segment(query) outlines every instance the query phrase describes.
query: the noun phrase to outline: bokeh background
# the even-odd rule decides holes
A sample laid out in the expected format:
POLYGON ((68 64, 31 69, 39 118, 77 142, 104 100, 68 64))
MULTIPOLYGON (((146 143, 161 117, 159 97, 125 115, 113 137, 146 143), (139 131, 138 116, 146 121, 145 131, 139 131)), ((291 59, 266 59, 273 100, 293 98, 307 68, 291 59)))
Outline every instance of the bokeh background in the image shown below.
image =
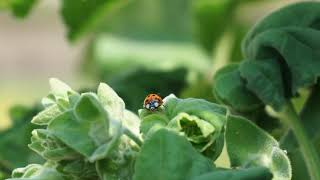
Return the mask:
MULTIPOLYGON (((125 100, 128 108, 135 112, 140 108, 145 94, 152 92, 165 96, 172 92, 182 97, 198 97, 214 101, 210 86, 214 72, 225 64, 242 60, 240 47, 242 39, 251 26, 259 19, 274 10, 301 0, 160 0, 134 0, 124 1, 101 19, 94 28, 86 28, 86 32, 74 35, 68 31, 68 27, 62 19, 60 1, 47 0, 38 2, 27 17, 22 19, 14 17, 10 11, 1 11, 0 16, 0 132, 1 138, 8 139, 0 144, 0 152, 2 144, 7 144, 16 137, 10 128, 17 127, 21 133, 29 134, 31 127, 15 126, 17 122, 23 121, 28 123, 33 115, 41 108, 38 104, 42 97, 46 96, 49 88, 48 81, 49 77, 56 77, 64 81, 77 90, 90 89, 102 81, 109 83, 125 100)), ((39 161, 31 155, 22 160, 18 159, 4 159, 9 156, 4 153, 0 159, 0 171, 27 164, 28 161, 39 161)), ((28 144, 29 136, 21 139, 20 145, 28 144)), ((29 153, 28 149, 22 149, 20 153, 29 153)), ((5 4, 4 0, 0 5, 5 4)))
MULTIPOLYGON (((48 78, 53 77, 59 78, 67 82, 75 88, 88 87, 96 82, 90 75, 82 73, 83 58, 86 51, 86 44, 88 39, 80 40, 83 42, 71 43, 66 39, 66 30, 59 13, 59 1, 48 0, 39 2, 34 8, 27 19, 16 19, 8 12, 1 12, 0 15, 0 111, 0 128, 3 129, 10 126, 9 115, 9 108, 17 104, 28 105, 32 105, 38 101, 41 97, 45 96, 48 89, 48 78)), ((245 27, 249 27, 253 24, 260 18, 274 10, 291 3, 299 1, 300 0, 259 0, 257 1, 245 1, 235 9, 235 14, 234 18, 237 18, 239 23, 245 27)), ((156 7, 159 0, 149 2, 144 0, 144 6, 156 7)), ((177 32, 177 36, 184 36, 179 33, 179 29, 174 29, 174 26, 163 27, 177 32)), ((227 17, 226 20, 221 19, 221 24, 215 23, 217 29, 227 23, 227 17)), ((186 19, 184 14, 180 14, 178 7, 175 13, 186 19)), ((170 21, 170 17, 157 17, 164 19, 162 21, 170 21)), ((143 30, 150 31, 150 29, 145 29, 141 28, 143 34, 143 30)), ((182 31, 191 31, 192 27, 188 29, 182 31)))

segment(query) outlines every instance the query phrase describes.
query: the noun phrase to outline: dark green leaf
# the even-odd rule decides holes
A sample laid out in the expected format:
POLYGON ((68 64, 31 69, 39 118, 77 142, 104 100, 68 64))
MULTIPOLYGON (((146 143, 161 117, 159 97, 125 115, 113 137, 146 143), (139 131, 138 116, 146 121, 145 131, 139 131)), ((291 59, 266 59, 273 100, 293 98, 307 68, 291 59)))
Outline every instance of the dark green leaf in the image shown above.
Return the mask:
POLYGON ((191 178, 202 174, 212 170, 213 168, 213 163, 196 151, 188 141, 183 137, 172 131, 165 129, 160 129, 151 135, 152 136, 147 139, 142 147, 142 148, 135 165, 135 171, 134 180, 147 180, 151 179, 158 180, 168 179, 173 180, 186 180, 191 178))
POLYGON ((37 126, 30 124, 30 121, 33 116, 40 111, 39 106, 35 106, 31 108, 26 107, 22 106, 16 106, 10 109, 10 114, 12 121, 12 127, 4 131, 0 132, 1 141, 0 142, 0 169, 8 171, 12 171, 15 168, 23 166, 31 162, 36 162, 40 163, 44 160, 40 157, 29 149, 27 145, 30 142, 31 132, 37 126))
POLYGON ((252 91, 267 104, 272 105, 277 111, 284 103, 283 99, 292 97, 297 94, 298 88, 307 87, 316 83, 316 80, 320 73, 320 52, 319 54, 320 40, 320 3, 316 2, 304 2, 291 5, 274 12, 265 18, 254 27, 247 36, 243 44, 243 50, 245 57, 249 60, 255 60, 255 63, 244 63, 241 67, 241 75, 245 77, 251 91, 252 91))
POLYGON ((98 173, 97 175, 95 164, 87 162, 80 158, 72 161, 61 161, 56 169, 64 174, 65 174, 74 178, 75 179, 87 180, 98 179, 98 173))
POLYGON ((225 104, 229 105, 237 111, 241 112, 252 111, 259 108, 263 105, 259 99, 245 87, 245 81, 241 78, 240 73, 238 69, 239 65, 233 64, 234 65, 229 65, 221 69, 215 74, 214 80, 213 90, 216 98, 225 104))

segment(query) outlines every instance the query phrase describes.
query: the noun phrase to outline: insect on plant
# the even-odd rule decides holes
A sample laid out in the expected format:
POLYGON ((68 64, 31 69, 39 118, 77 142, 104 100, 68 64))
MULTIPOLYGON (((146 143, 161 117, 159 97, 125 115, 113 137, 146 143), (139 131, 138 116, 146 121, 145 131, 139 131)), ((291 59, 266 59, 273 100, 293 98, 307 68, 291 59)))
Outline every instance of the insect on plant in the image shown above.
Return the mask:
POLYGON ((144 101, 143 107, 148 110, 153 111, 157 110, 157 109, 163 105, 163 101, 161 97, 159 95, 155 94, 150 94, 147 96, 146 97, 144 101))

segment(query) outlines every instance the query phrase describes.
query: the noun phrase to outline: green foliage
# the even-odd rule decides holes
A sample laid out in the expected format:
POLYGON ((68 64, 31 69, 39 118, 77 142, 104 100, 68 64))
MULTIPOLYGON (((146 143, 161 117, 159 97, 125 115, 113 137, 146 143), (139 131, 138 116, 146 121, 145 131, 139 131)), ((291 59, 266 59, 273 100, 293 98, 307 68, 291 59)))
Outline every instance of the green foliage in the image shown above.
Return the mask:
POLYGON ((238 68, 242 79, 243 86, 253 93, 266 104, 271 106, 278 110, 285 104, 286 99, 290 98, 297 94, 298 88, 306 87, 315 84, 319 68, 319 64, 317 60, 318 55, 317 51, 318 45, 318 39, 317 23, 319 11, 319 3, 313 2, 301 3, 289 6, 273 13, 265 18, 255 26, 247 35, 243 42, 243 52, 247 60, 242 62, 238 68), (305 16, 305 12, 308 12, 308 16, 305 16), (291 53, 293 51, 296 53, 291 53))
POLYGON ((25 165, 29 163, 38 163, 42 162, 42 159, 36 156, 36 154, 26 147, 29 142, 30 142, 31 132, 36 126, 29 123, 30 119, 38 112, 42 109, 38 106, 30 108, 24 106, 20 106, 16 105, 10 109, 10 117, 12 122, 12 126, 10 129, 6 130, 0 132, 1 141, 0 142, 0 172, 3 172, 4 176, 9 173, 14 169, 25 165))
POLYGON ((9 4, 9 6, 15 16, 21 18, 26 16, 30 12, 32 8, 36 3, 39 0, 8 0, 9 4))
POLYGON ((114 0, 97 0, 83 1, 63 0, 62 3, 62 9, 61 11, 63 19, 65 23, 68 28, 68 36, 70 40, 75 40, 84 33, 88 31, 88 29, 93 27, 100 23, 101 22, 105 16, 105 12, 111 9, 111 7, 118 3, 114 0))
POLYGON ((214 160, 218 157, 222 150, 223 146, 223 133, 224 129, 225 119, 226 110, 222 107, 204 100, 196 99, 192 98, 184 99, 178 99, 172 95, 165 98, 164 110, 157 113, 151 113, 146 110, 140 110, 139 114, 142 120, 141 124, 140 129, 144 136, 148 136, 149 132, 153 132, 151 128, 158 127, 166 127, 174 130, 183 134, 193 145, 198 151, 203 153, 206 156, 214 160))
POLYGON ((309 88, 317 84, 320 66, 318 59, 319 59, 319 20, 320 4, 317 2, 304 2, 291 5, 274 12, 257 23, 249 32, 243 42, 242 49, 245 60, 238 65, 231 65, 224 68, 218 72, 215 78, 216 80, 213 87, 216 97, 236 111, 240 112, 244 110, 251 112, 257 111, 261 106, 255 106, 261 102, 265 105, 271 106, 276 111, 276 116, 287 124, 291 129, 289 133, 282 142, 287 149, 292 152, 288 154, 292 157, 294 179, 298 179, 308 177, 308 173, 311 179, 319 179, 320 158, 313 143, 317 136, 314 132, 314 127, 318 124, 312 123, 312 129, 308 123, 317 117, 317 110, 309 111, 310 105, 306 103, 304 109, 308 111, 308 115, 302 113, 299 117, 296 111, 292 107, 291 100, 299 94, 298 90, 302 88, 309 88), (252 96, 256 97, 252 102, 252 96))
MULTIPOLYGON (((301 118, 309 136, 312 142, 317 149, 319 155, 320 154, 319 147, 319 139, 320 135, 319 133, 320 123, 318 119, 320 115, 317 107, 319 106, 320 98, 319 89, 319 85, 316 85, 313 89, 303 109, 300 114, 301 118)), ((294 170, 293 175, 294 179, 299 179, 309 177, 306 165, 303 161, 303 157, 297 141, 292 131, 290 131, 281 139, 281 147, 287 150, 294 170)))
POLYGON ((272 175, 267 168, 261 167, 255 167, 251 168, 238 170, 225 170, 225 169, 214 172, 208 173, 195 178, 193 179, 196 180, 210 180, 214 179, 225 180, 258 180, 256 179, 263 180, 267 180, 272 179, 272 175))
MULTIPOLYGON (((45 125, 46 129, 39 129, 33 130, 32 134, 31 143, 29 147, 36 152, 46 160, 50 167, 38 165, 32 166, 17 170, 13 172, 13 178, 47 179, 45 178, 60 179, 63 177, 68 179, 85 177, 90 179, 100 177, 105 177, 104 173, 105 169, 98 168, 103 164, 116 167, 131 168, 121 165, 134 160, 131 158, 135 152, 135 146, 133 141, 123 136, 123 134, 133 137, 135 133, 128 134, 128 125, 135 126, 133 122, 126 122, 128 117, 134 117, 124 108, 124 103, 110 87, 105 84, 100 84, 97 93, 87 93, 79 94, 62 82, 56 79, 50 79, 51 90, 50 95, 43 99, 44 110, 40 112, 34 117, 32 122, 36 124, 45 125)), ((139 138, 132 139, 139 141, 139 138)), ((117 175, 117 171, 112 172, 117 175)))
POLYGON ((273 174, 273 179, 291 179, 291 169, 290 162, 284 151, 279 148, 278 142, 269 135, 260 129, 255 125, 249 121, 240 117, 233 116, 229 116, 226 129, 226 137, 227 149, 230 159, 232 166, 239 167, 250 167, 261 166, 269 168, 273 174))
POLYGON ((160 129, 154 133, 147 139, 142 147, 140 154, 136 162, 134 180, 141 180, 154 179, 159 180, 166 179, 179 180, 190 179, 196 176, 213 170, 213 165, 210 161, 194 149, 193 150, 192 146, 186 139, 174 132, 166 129, 160 129))
MULTIPOLYGON (((320 73, 319 54, 320 41, 319 26, 320 6, 318 2, 305 2, 292 5, 271 13, 254 26, 245 37, 242 44, 242 52, 245 60, 237 64, 231 64, 217 71, 211 67, 241 60, 240 42, 248 28, 245 23, 238 22, 237 9, 241 4, 254 1, 176 0, 145 0, 125 1, 103 0, 79 1, 63 0, 61 11, 62 17, 67 28, 69 40, 74 41, 94 29, 95 33, 88 46, 86 67, 99 81, 108 82, 115 90, 102 82, 99 86, 97 92, 78 93, 62 82, 56 79, 50 79, 51 91, 42 101, 44 109, 33 117, 32 123, 42 127, 36 127, 18 119, 31 119, 23 110, 16 109, 13 116, 14 124, 13 128, 2 133, 4 138, 0 142, 0 170, 5 172, 1 176, 16 167, 31 163, 42 163, 33 159, 34 155, 25 146, 31 136, 30 148, 47 161, 43 165, 33 164, 14 170, 11 179, 47 179, 51 180, 70 179, 124 179, 188 179, 192 180, 221 179, 309 179, 316 180, 320 179, 319 139, 319 114, 317 109, 319 100, 319 86, 317 82, 320 73), (159 93, 162 97, 172 93, 187 99, 179 99, 172 95, 168 96, 164 99, 164 105, 155 111, 139 110, 140 118, 128 110, 137 111, 142 105, 143 99, 149 93, 159 93), (301 88, 311 88, 311 93, 300 114, 293 107, 291 101, 297 97, 301 88), (226 147, 231 164, 229 168, 216 168, 215 160, 222 156, 222 147, 226 147), (219 55, 218 50, 223 46, 228 54, 224 61, 219 55), (228 106, 228 109, 207 100, 218 101, 228 106), (278 139, 282 138, 280 144, 264 130, 270 132, 278 139), (210 56, 215 53, 218 55, 213 64, 210 56), (284 128, 288 128, 288 134, 282 137, 284 128), (212 86, 210 77, 215 72, 212 86), (17 152, 24 157, 14 156, 17 152), (209 91, 213 91, 215 99, 209 91)), ((10 8, 17 17, 26 16, 36 0, 0 2, 0 7, 10 8)))
POLYGON ((214 93, 216 98, 221 102, 232 107, 236 110, 240 112, 245 112, 254 110, 262 106, 262 105, 261 101, 257 98, 257 96, 249 91, 248 91, 244 85, 243 79, 241 79, 240 73, 238 69, 238 64, 233 64, 235 65, 229 65, 225 67, 220 69, 215 75, 213 80, 215 84, 214 87, 214 93))
POLYGON ((140 110, 140 135, 138 126, 139 118, 125 108, 125 103, 107 84, 101 83, 98 88, 97 93, 87 92, 79 94, 62 82, 56 79, 50 79, 51 90, 48 96, 44 98, 42 102, 45 108, 35 116, 32 122, 43 125, 45 129, 36 129, 32 131, 31 144, 28 146, 47 161, 43 165, 31 164, 23 168, 19 168, 13 171, 11 180, 23 179, 28 180, 45 179, 54 180, 99 179, 103 180, 112 179, 160 179, 181 180, 188 179, 193 180, 215 178, 227 179, 229 176, 235 179, 256 178, 268 179, 272 176, 276 178, 290 179, 284 175, 290 174, 290 164, 286 156, 278 146, 277 142, 262 130, 243 119, 237 118, 227 118, 227 110, 223 107, 205 100, 192 98, 182 99, 176 98, 173 94, 164 99, 164 106, 155 111, 140 110), (233 168, 241 166, 239 170, 215 168, 214 160, 221 155, 225 140, 226 141, 233 168), (249 139, 254 136, 256 142, 267 142, 250 145, 250 153, 245 154, 245 146, 249 145, 242 140, 249 139), (250 162, 250 165, 237 164, 232 162, 238 158, 245 162, 250 162), (259 163, 258 158, 270 158, 270 164, 259 163), (232 132, 241 132, 241 136, 232 137, 232 132), (238 149, 242 150, 240 154, 232 152, 238 149), (234 145, 238 147, 230 149, 234 145))
POLYGON ((232 24, 232 20, 234 11, 239 3, 238 1, 234 0, 215 1, 209 0, 200 0, 193 2, 193 7, 195 19, 196 27, 197 28, 196 32, 196 36, 207 51, 211 52, 227 28, 232 24))
POLYGON ((130 40, 119 37, 113 37, 109 35, 101 35, 93 42, 92 55, 93 64, 92 68, 96 72, 98 72, 97 76, 103 81, 111 85, 126 102, 128 109, 136 111, 141 107, 141 103, 146 95, 151 92, 160 94, 161 96, 165 96, 171 93, 179 94, 187 88, 189 83, 188 75, 192 73, 200 74, 207 71, 209 64, 208 57, 203 53, 199 47, 191 43, 173 42, 152 42, 140 41, 132 39, 130 40), (196 64, 192 63, 195 59, 199 62, 196 64))
POLYGON ((22 180, 20 179, 29 180, 45 179, 50 180, 61 180, 66 178, 63 175, 53 168, 49 166, 49 167, 36 164, 31 164, 23 168, 19 168, 13 171, 12 176, 13 177, 7 180, 22 180))

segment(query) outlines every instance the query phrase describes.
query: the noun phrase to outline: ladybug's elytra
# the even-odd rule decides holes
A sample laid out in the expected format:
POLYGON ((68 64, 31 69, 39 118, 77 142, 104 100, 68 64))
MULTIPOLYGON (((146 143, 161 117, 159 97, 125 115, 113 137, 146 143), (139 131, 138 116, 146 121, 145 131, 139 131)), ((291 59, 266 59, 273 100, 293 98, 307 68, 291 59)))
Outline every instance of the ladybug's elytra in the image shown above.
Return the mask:
POLYGON ((155 110, 160 107, 163 103, 163 101, 161 97, 159 95, 155 94, 149 94, 149 95, 145 97, 147 98, 145 98, 143 107, 148 110, 154 111, 155 110))

